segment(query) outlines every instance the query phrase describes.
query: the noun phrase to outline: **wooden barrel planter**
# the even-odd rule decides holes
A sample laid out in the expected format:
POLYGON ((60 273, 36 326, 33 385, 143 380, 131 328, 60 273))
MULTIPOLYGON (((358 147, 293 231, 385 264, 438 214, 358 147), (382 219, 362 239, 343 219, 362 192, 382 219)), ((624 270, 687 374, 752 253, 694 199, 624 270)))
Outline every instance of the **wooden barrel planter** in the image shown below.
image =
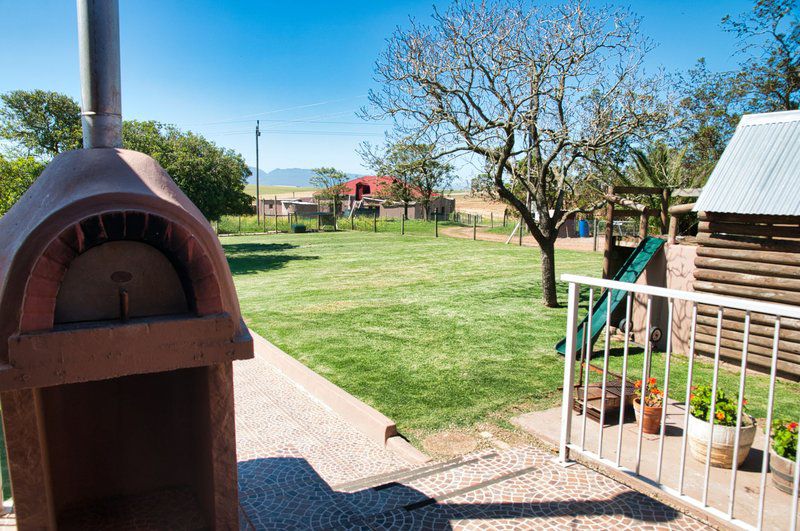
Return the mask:
POLYGON ((769 453, 769 463, 773 484, 780 490, 789 494, 793 493, 793 486, 795 467, 795 462, 779 455, 770 446, 769 453))
MULTIPOLYGON (((736 426, 725 426, 714 424, 713 439, 711 443, 711 465, 720 468, 732 468, 736 430, 736 426)), ((707 451, 711 432, 711 424, 690 414, 688 429, 690 451, 693 457, 702 463, 706 462, 707 451)), ((746 458, 754 440, 757 429, 756 421, 753 417, 746 415, 743 420, 739 442, 739 450, 737 466, 742 464, 746 458)))

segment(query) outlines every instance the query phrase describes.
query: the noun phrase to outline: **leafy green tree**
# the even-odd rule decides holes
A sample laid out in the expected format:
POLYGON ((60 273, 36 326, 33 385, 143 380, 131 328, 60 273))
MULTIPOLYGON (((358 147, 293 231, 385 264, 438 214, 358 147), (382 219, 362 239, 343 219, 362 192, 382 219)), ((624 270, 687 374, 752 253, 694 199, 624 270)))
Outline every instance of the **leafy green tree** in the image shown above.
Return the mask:
POLYGON ((320 198, 330 201, 332 205, 332 211, 334 215, 334 227, 337 213, 340 211, 341 198, 346 192, 346 188, 344 184, 348 179, 347 175, 343 172, 331 167, 322 167, 311 169, 315 173, 310 179, 311 184, 321 190, 316 195, 320 198))
POLYGON ((635 186, 669 188, 684 188, 702 185, 702 180, 687 173, 683 165, 683 161, 687 148, 679 149, 672 148, 665 143, 660 141, 654 143, 645 150, 636 148, 632 149, 633 164, 628 170, 622 174, 621 179, 626 185, 635 186))
MULTIPOLYGON (((123 125, 123 143, 126 148, 146 153, 156 160, 209 220, 217 220, 221 215, 251 212, 252 199, 245 191, 246 179, 251 173, 242 156, 234 151, 220 147, 199 135, 153 121, 126 121, 123 125)), ((27 91, 17 90, 0 95, 0 139, 6 140, 12 152, 20 152, 26 155, 15 160, 12 156, 4 159, 2 170, 3 185, 2 212, 8 209, 37 177, 43 167, 37 161, 46 161, 62 152, 82 147, 82 137, 79 105, 71 97, 56 92, 39 90, 27 91)))
POLYGON ((53 91, 36 90, 30 91, 16 90, 0 95, 1 105, 0 109, 0 137, 21 148, 28 155, 32 155, 48 159, 64 151, 80 148, 82 143, 80 108, 77 102, 70 97, 53 91))
POLYGON ((705 60, 701 58, 695 66, 677 79, 677 90, 684 96, 679 100, 677 108, 679 121, 675 132, 679 138, 679 143, 687 147, 683 162, 687 172, 692 178, 704 182, 724 150, 746 108, 743 104, 743 90, 739 74, 727 72, 722 73, 712 72, 708 70, 705 60))
POLYGON ((127 148, 145 153, 153 157, 167 172, 181 189, 209 220, 217 220, 223 215, 248 213, 252 206, 252 198, 244 192, 247 178, 251 173, 243 157, 232 150, 220 147, 202 137, 191 132, 184 132, 173 126, 151 121, 126 121, 123 125, 123 145, 127 148))
POLYGON ((43 170, 45 165, 33 157, 28 156, 11 159, 4 157, 0 154, 0 216, 4 215, 28 189, 43 170))
POLYGON ((798 20, 798 6, 796 0, 756 0, 752 11, 735 18, 729 15, 722 19, 723 28, 737 36, 739 43, 739 53, 745 57, 740 66, 739 76, 743 84, 747 98, 747 107, 752 111, 766 112, 798 109, 800 102, 800 20, 798 20))

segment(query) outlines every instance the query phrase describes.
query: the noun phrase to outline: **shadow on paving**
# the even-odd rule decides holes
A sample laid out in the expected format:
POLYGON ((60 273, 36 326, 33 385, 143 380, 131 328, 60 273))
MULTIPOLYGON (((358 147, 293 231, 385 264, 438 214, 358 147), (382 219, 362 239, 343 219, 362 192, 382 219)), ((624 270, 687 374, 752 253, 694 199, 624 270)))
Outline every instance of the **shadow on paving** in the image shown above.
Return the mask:
POLYGON ((319 256, 284 254, 282 252, 298 248, 297 245, 285 243, 244 243, 240 244, 227 244, 223 246, 231 271, 234 275, 254 273, 282 268, 287 263, 292 261, 317 260, 319 256))
MULTIPOLYGON (((239 462, 240 505, 245 517, 244 525, 251 529, 452 529, 451 522, 461 520, 504 520, 546 518, 594 517, 598 525, 614 525, 621 518, 652 524, 664 524, 684 515, 640 493, 628 490, 605 499, 538 500, 529 502, 489 503, 447 503, 447 499, 465 495, 483 489, 483 499, 490 496, 485 489, 506 480, 522 477, 520 473, 455 489, 451 492, 437 495, 435 499, 413 488, 396 481, 353 492, 334 491, 316 472, 305 459, 296 457, 276 457, 239 462)), ((512 494, 517 499, 525 499, 525 491, 512 494)), ((519 472, 535 474, 540 466, 519 472)), ((577 519, 570 524, 581 525, 577 519)))

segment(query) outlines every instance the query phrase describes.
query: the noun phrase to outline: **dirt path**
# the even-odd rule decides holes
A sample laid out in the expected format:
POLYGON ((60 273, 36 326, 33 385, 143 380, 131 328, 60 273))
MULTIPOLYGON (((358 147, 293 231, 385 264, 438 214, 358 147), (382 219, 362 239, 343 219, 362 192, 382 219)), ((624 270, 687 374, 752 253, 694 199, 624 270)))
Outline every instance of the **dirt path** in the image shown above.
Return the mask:
MULTIPOLYGON (((559 238, 556 243, 556 248, 570 250, 593 251, 593 238, 559 238)), ((440 233, 446 236, 465 239, 473 239, 473 227, 444 227, 440 229, 440 233)), ((477 240, 504 243, 508 237, 507 235, 492 233, 488 232, 485 228, 478 227, 477 232, 477 240)), ((529 247, 539 247, 536 241, 531 235, 526 235, 523 239, 522 245, 529 247)), ((604 243, 602 238, 598 238, 598 252, 602 252, 604 243)), ((519 240, 516 235, 508 245, 519 245, 519 240)))

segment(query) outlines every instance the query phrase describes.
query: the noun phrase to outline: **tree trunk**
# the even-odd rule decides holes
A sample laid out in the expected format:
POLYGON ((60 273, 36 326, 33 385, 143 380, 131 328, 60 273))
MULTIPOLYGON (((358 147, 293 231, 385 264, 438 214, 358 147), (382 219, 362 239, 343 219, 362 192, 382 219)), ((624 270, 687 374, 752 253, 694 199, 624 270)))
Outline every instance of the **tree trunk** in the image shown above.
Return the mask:
POLYGON ((542 292, 542 299, 546 307, 558 307, 558 302, 556 286, 554 246, 554 242, 549 240, 544 242, 539 242, 541 258, 542 292))

